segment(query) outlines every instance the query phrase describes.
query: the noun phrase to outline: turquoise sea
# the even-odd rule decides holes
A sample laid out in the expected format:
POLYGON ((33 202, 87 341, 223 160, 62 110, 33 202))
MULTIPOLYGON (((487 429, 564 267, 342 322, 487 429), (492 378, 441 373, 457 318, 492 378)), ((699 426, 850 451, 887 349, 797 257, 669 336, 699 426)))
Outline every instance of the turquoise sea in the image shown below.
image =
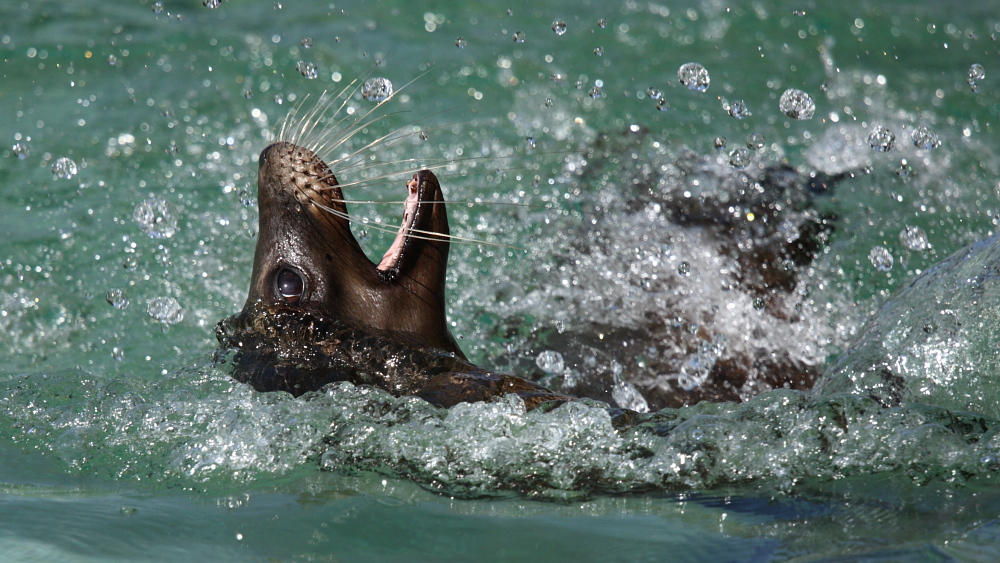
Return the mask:
MULTIPOLYGON (((202 0, 43 0, 0 5, 0 400, 0 559, 15 561, 152 560, 276 560, 995 561, 1000 559, 1000 275, 996 226, 1000 220, 1000 10, 991 2, 780 1, 419 3, 395 1, 202 0), (244 305, 256 234, 256 163, 286 113, 329 91, 347 93, 346 114, 373 108, 354 88, 371 76, 388 78, 397 88, 381 119, 360 129, 340 151, 356 150, 394 131, 409 133, 371 152, 394 169, 435 166, 448 200, 453 235, 448 293, 452 330, 471 359, 488 368, 519 369, 537 362, 527 336, 597 323, 623 326, 667 303, 684 313, 699 304, 649 282, 686 264, 692 281, 725 308, 727 298, 694 255, 699 246, 667 233, 657 208, 629 209, 627 191, 692 153, 725 167, 742 158, 845 177, 814 206, 836 220, 823 251, 797 274, 796 323, 773 324, 736 301, 731 331, 750 334, 748 347, 787 346, 826 370, 816 391, 770 390, 742 403, 706 403, 647 415, 637 427, 615 429, 606 409, 588 401, 531 413, 516 399, 441 409, 348 384, 303 397, 258 393, 229 379, 227 365, 215 362, 215 325, 244 305), (810 119, 793 119, 779 109, 781 94, 792 88, 808 93, 816 107, 810 119), (710 77, 703 92, 685 87, 677 73, 684 63, 700 63, 710 77), (598 246, 578 239, 596 224, 603 234, 598 246)), ((362 187, 348 192, 357 235, 372 257, 388 248, 404 182, 349 170, 362 187)))

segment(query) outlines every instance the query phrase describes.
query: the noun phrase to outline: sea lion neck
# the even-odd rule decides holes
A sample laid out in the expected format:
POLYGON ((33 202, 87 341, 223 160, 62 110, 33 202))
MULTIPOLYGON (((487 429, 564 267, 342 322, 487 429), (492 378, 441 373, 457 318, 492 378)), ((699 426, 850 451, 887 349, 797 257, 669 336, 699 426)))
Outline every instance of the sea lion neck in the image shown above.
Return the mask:
POLYGON ((415 345, 438 348, 464 357, 448 330, 445 313, 445 280, 449 248, 447 215, 438 179, 428 170, 417 171, 407 183, 408 194, 402 226, 395 242, 377 266, 368 258, 350 230, 350 220, 337 179, 326 164, 311 150, 286 142, 277 142, 264 149, 260 155, 258 185, 259 229, 249 295, 243 312, 248 313, 261 306, 303 312, 318 318, 335 319, 363 329, 394 334, 415 345))

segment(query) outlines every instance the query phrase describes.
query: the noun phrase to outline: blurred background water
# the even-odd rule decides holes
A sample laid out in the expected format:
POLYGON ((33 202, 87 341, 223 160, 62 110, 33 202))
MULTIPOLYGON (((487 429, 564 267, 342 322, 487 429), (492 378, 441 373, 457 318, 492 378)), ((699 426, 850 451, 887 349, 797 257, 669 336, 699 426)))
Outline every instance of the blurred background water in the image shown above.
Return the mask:
MULTIPOLYGON (((936 560, 996 560, 1000 491, 993 482, 1000 452, 993 247, 989 243, 932 268, 970 243, 992 236, 1000 216, 997 68, 1000 17, 988 3, 754 2, 544 2, 421 7, 405 2, 200 1, 14 2, 0 6, 0 218, 0 386, 0 544, 13 559, 376 559, 542 558, 728 560, 936 560), (402 127, 427 134, 383 149, 383 160, 415 159, 415 165, 451 162, 439 175, 450 209, 453 234, 493 244, 453 244, 449 283, 452 329, 475 362, 504 369, 526 350, 517 335, 603 317, 636 297, 635 282, 656 266, 641 243, 622 235, 602 257, 571 254, 581 227, 631 179, 625 166, 594 184, 583 180, 587 153, 601 135, 643 131, 646 145, 611 155, 654 168, 690 150, 727 165, 738 148, 754 163, 786 161, 801 171, 853 172, 816 206, 838 220, 825 251, 801 273, 804 328, 789 334, 764 324, 765 339, 802 342, 804 353, 830 365, 817 395, 777 389, 744 404, 703 404, 651 415, 639 428, 615 431, 605 409, 586 403, 537 414, 510 400, 439 411, 417 401, 347 386, 303 400, 252 392, 212 362, 215 323, 242 308, 256 240, 256 158, 290 107, 368 75, 385 76, 400 89, 387 118, 363 131, 359 144, 402 127), (779 98, 789 87, 805 91, 816 104, 812 119, 796 120, 779 111, 779 98), (711 77, 704 92, 684 87, 677 69, 694 61, 711 77), (897 405, 886 399, 884 370, 907 381, 897 405)), ((358 234, 373 257, 391 242, 376 226, 396 220, 399 205, 354 205, 358 234)), ((608 220, 626 234, 654 233, 657 223, 606 205, 608 220)), ((349 198, 398 201, 403 183, 388 180, 349 198)))

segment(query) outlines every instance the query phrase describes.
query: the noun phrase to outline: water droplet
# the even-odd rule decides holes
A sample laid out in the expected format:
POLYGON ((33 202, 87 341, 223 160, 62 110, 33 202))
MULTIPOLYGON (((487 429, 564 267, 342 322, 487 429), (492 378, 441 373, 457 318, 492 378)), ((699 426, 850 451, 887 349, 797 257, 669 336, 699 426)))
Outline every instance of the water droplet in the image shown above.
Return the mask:
POLYGON ((590 97, 594 99, 599 99, 603 97, 603 92, 601 88, 594 86, 589 92, 590 97))
POLYGON ((806 12, 803 10, 794 10, 792 13, 793 15, 798 17, 802 17, 806 15, 806 12))
POLYGON ((646 91, 647 97, 654 100, 660 100, 662 95, 661 91, 653 87, 649 87, 646 91))
POLYGON ((159 322, 169 325, 175 324, 183 320, 184 316, 184 312, 177 300, 172 297, 157 297, 150 300, 147 307, 147 313, 159 322))
POLYGON ((424 141, 428 140, 429 136, 428 135, 425 131, 420 131, 418 135, 419 140, 424 141))
POLYGON ((787 116, 797 120, 807 120, 813 117, 815 110, 815 104, 811 96, 802 90, 794 89, 787 89, 782 95, 779 100, 779 110, 787 116))
POLYGON ((532 149, 536 148, 537 144, 537 142, 535 138, 531 137, 526 137, 526 142, 527 148, 532 149))
POLYGON ((891 270, 894 260, 889 250, 881 246, 876 246, 871 249, 869 256, 869 258, 872 264, 877 270, 885 272, 891 270))
POLYGON ((710 78, 708 72, 701 64, 692 62, 681 65, 677 72, 678 79, 683 85, 692 90, 700 92, 704 92, 708 89, 710 82, 710 78))
POLYGON ((743 100, 738 100, 731 104, 728 111, 731 116, 737 119, 743 119, 752 115, 748 108, 743 100))
POLYGON ((300 42, 301 46, 307 49, 309 49, 313 47, 313 40, 309 37, 304 37, 300 42))
POLYGON ((742 169, 749 165, 751 161, 751 156, 748 149, 740 147, 730 152, 729 164, 738 169, 742 169))
POLYGON ((130 271, 134 271, 137 267, 138 264, 136 258, 133 256, 128 256, 122 261, 122 266, 125 270, 130 271))
POLYGON ((926 126, 920 126, 913 130, 911 138, 915 147, 926 150, 931 150, 940 146, 941 142, 939 137, 926 126))
POLYGON ((564 21, 558 20, 554 20, 551 26, 552 30, 559 36, 564 35, 567 29, 567 25, 564 21))
POLYGON ((899 235, 900 243, 909 250, 914 251, 922 251, 928 249, 929 245, 925 231, 919 227, 905 226, 899 235))
POLYGON ((604 51, 602 47, 598 47, 594 49, 594 54, 598 56, 603 56, 604 52, 604 51))
POLYGON ((612 397, 619 407, 641 413, 649 412, 649 408, 648 403, 641 393, 631 382, 627 382, 622 379, 620 373, 621 369, 613 370, 613 382, 612 397))
POLYGON ((27 158, 30 154, 30 149, 28 145, 24 143, 18 142, 13 145, 12 150, 14 154, 19 160, 23 160, 27 158))
POLYGON ((565 367, 563 357, 558 351, 547 350, 540 353, 536 358, 536 366, 547 374, 558 374, 563 372, 565 367))
POLYGON ((174 235, 177 229, 177 219, 173 215, 166 201, 159 198, 152 198, 142 202, 135 207, 133 214, 133 218, 145 234, 152 238, 168 238, 174 235))
POLYGON ((213 9, 218 8, 221 4, 223 0, 203 0, 203 4, 206 8, 213 9))
POLYGON ((318 71, 315 64, 310 62, 300 61, 296 65, 296 69, 300 74, 308 79, 314 79, 318 77, 318 71))
POLYGON ((968 82, 973 89, 973 91, 978 91, 975 85, 977 81, 983 80, 985 77, 985 68, 980 64, 976 63, 971 65, 968 71, 968 82))
POLYGON ((365 81, 362 87, 362 96, 367 100, 372 102, 381 103, 393 95, 393 85, 389 79, 382 77, 372 77, 365 81))
POLYGON ((72 179, 78 172, 78 168, 76 163, 71 159, 67 157, 61 157, 55 161, 52 167, 52 172, 57 178, 66 179, 72 179))
POLYGON ((238 202, 245 207, 254 207, 256 203, 255 199, 250 191, 246 189, 241 189, 238 193, 238 202))
POLYGON ((882 125, 876 125, 873 129, 868 138, 869 145, 875 150, 879 152, 889 152, 894 148, 895 140, 895 135, 882 125))
POLYGON ((281 105, 283 104, 284 100, 284 99, 283 95, 279 93, 274 95, 273 100, 276 104, 281 105))
POLYGON ((691 268, 689 262, 683 261, 678 266, 678 273, 683 276, 689 275, 691 268))
POLYGON ((124 357, 124 353, 122 349, 116 346, 112 348, 112 358, 116 361, 122 361, 124 357))
POLYGON ((525 34, 521 31, 516 31, 513 36, 513 41, 517 43, 523 43, 525 40, 525 34))
POLYGON ((754 150, 758 150, 762 149, 765 145, 765 137, 759 133, 755 132, 748 135, 746 140, 746 144, 749 149, 754 150))
POLYGON ((724 149, 727 144, 727 140, 725 136, 714 137, 713 143, 715 148, 719 150, 724 149))
POLYGON ((107 291, 106 296, 106 301, 116 309, 123 309, 127 308, 130 302, 125 292, 121 289, 112 289, 107 291))
POLYGON ((467 43, 466 39, 462 37, 457 37, 455 41, 455 44, 457 48, 463 49, 466 47, 467 43))
POLYGON ((661 111, 666 111, 670 109, 670 108, 666 100, 666 99, 661 97, 660 99, 656 100, 656 105, 658 110, 661 111))
POLYGON ((607 24, 607 23, 606 19, 601 18, 603 19, 599 19, 597 23, 598 27, 602 29, 606 28, 607 24))
POLYGON ((553 99, 551 98, 546 98, 545 102, 545 106, 548 107, 552 107, 554 103, 553 99))
POLYGON ((108 64, 113 66, 118 62, 117 58, 114 54, 110 54, 107 60, 108 64))
POLYGON ((158 14, 162 13, 164 8, 163 3, 158 1, 159 2, 155 2, 152 6, 152 11, 157 14, 158 14))
POLYGON ((752 300, 752 305, 755 310, 763 310, 765 307, 765 300, 761 297, 757 297, 752 300))
POLYGON ((253 98, 253 94, 251 90, 247 88, 243 93, 244 98, 248 99, 248 100, 253 98))

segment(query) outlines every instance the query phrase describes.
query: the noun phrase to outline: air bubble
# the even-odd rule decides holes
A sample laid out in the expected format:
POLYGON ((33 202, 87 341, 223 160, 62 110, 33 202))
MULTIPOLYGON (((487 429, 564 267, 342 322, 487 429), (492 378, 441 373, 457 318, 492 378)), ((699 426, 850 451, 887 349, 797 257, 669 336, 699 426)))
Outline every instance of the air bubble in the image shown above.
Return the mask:
POLYGON ((61 157, 55 161, 51 169, 53 174, 58 178, 65 179, 72 179, 78 172, 78 168, 76 163, 72 159, 65 157, 61 157))
POLYGON ((894 260, 889 250, 881 246, 876 246, 871 249, 869 256, 869 258, 873 266, 878 270, 884 272, 891 270, 894 260))
POLYGON ((156 320, 167 325, 172 325, 181 322, 184 317, 184 312, 177 300, 172 297, 157 297, 150 300, 147 307, 147 313, 156 320))
POLYGON ((926 150, 931 150, 940 146, 941 142, 939 137, 926 126, 919 126, 913 132, 911 138, 915 147, 926 150))
POLYGON ((602 47, 598 47, 594 49, 594 54, 597 56, 603 56, 604 52, 603 48, 602 47))
POLYGON ((567 28, 567 24, 563 21, 557 20, 552 22, 551 28, 556 34, 560 36, 566 33, 567 28))
POLYGON ((203 0, 203 4, 206 8, 213 9, 218 8, 221 4, 223 0, 203 0))
POLYGON ((899 235, 900 243, 909 250, 914 251, 922 251, 928 249, 929 245, 925 231, 919 227, 905 226, 899 235))
POLYGON ((653 87, 649 87, 646 91, 647 97, 654 100, 658 100, 661 99, 662 94, 659 89, 653 87))
POLYGON ((710 82, 710 78, 708 72, 701 64, 692 62, 681 65, 677 72, 678 79, 683 85, 692 90, 700 92, 704 92, 708 89, 710 82))
POLYGON ((601 18, 603 19, 599 19, 597 23, 598 27, 602 29, 606 28, 607 24, 607 23, 606 19, 601 18))
POLYGON ((563 372, 565 367, 563 357, 558 351, 547 350, 540 353, 536 358, 536 366, 547 374, 558 374, 563 372))
POLYGON ((463 49, 466 47, 467 43, 466 39, 462 37, 457 37, 455 41, 456 48, 463 49))
POLYGON ((660 111, 666 111, 670 109, 670 108, 665 98, 661 98, 657 100, 656 101, 657 109, 660 111))
POLYGON ((309 37, 304 37, 300 42, 301 46, 304 48, 309 49, 313 47, 313 40, 309 37))
POLYGON ((152 11, 157 14, 159 14, 163 12, 164 7, 163 3, 158 1, 159 2, 155 2, 152 6, 152 11))
POLYGON ((166 201, 159 198, 152 198, 144 201, 136 206, 133 213, 133 218, 145 234, 152 238, 168 238, 173 236, 177 229, 177 219, 173 215, 166 201))
POLYGON ((603 97, 603 92, 601 88, 594 86, 589 92, 590 97, 594 99, 599 99, 603 97))
POLYGON ((889 152, 894 148, 895 142, 895 135, 885 127, 877 124, 873 129, 868 138, 869 145, 875 150, 879 152, 889 152))
POLYGON ((516 31, 513 36, 513 41, 517 43, 523 43, 525 40, 525 34, 521 31, 516 31))
POLYGON ((725 136, 714 137, 713 141, 714 147, 719 150, 726 148, 727 144, 727 140, 725 136))
POLYGON ((677 270, 680 275, 685 276, 690 274, 691 267, 688 262, 684 261, 679 264, 677 270))
POLYGON ((393 95, 393 85, 389 79, 382 77, 374 77, 365 81, 362 87, 362 96, 367 100, 372 102, 381 103, 393 95))
POLYGON ((811 96, 802 90, 794 89, 787 89, 782 95, 779 100, 779 110, 789 117, 798 120, 807 120, 813 117, 815 110, 815 104, 811 96))

